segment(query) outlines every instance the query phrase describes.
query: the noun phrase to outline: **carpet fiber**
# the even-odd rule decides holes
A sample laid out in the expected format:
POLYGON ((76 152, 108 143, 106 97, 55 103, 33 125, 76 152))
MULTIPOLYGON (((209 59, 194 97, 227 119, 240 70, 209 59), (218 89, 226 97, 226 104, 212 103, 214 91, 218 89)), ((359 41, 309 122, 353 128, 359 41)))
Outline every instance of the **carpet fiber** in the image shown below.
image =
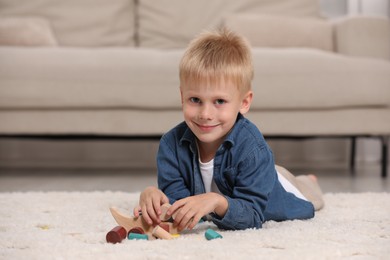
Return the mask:
POLYGON ((143 241, 125 240, 120 244, 107 244, 104 237, 116 224, 109 211, 109 206, 115 206, 124 211, 129 211, 138 202, 139 193, 107 192, 58 192, 0 193, 0 259, 205 259, 311 259, 327 259, 342 258, 365 259, 386 259, 390 254, 390 193, 325 194, 325 208, 316 214, 316 218, 305 221, 267 222, 261 230, 225 231, 219 230, 212 224, 207 222, 199 224, 193 231, 187 231, 175 240, 165 240, 143 241), (205 230, 210 227, 219 232, 224 238, 209 241, 204 238, 205 230))

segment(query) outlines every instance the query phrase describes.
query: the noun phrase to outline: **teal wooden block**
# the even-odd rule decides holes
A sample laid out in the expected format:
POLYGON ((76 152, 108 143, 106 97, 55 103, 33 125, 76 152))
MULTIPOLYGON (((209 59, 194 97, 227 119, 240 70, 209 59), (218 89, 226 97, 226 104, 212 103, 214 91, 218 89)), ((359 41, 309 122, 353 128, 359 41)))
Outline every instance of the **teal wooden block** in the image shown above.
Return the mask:
POLYGON ((222 235, 221 235, 215 231, 211 229, 207 229, 205 233, 205 236, 207 240, 210 240, 219 238, 223 238, 222 235))
POLYGON ((148 240, 148 235, 144 234, 133 233, 129 233, 128 235, 128 239, 131 240, 148 240))

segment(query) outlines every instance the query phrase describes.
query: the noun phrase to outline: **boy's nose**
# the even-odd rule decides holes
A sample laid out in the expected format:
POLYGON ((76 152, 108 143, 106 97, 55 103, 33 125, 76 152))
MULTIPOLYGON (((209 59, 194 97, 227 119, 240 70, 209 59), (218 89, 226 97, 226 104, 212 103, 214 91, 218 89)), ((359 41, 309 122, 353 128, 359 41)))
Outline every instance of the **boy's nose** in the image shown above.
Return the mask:
POLYGON ((212 119, 212 113, 213 115, 212 108, 210 106, 205 104, 205 105, 202 106, 200 113, 200 118, 204 120, 208 120, 212 119))

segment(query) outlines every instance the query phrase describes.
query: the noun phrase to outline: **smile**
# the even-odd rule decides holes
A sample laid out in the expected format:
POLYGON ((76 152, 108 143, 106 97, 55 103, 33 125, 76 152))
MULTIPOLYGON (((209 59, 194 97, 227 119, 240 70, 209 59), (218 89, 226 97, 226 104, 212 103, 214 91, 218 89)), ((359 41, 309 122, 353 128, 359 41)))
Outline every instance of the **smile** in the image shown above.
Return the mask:
POLYGON ((203 125, 197 124, 195 123, 199 129, 205 132, 209 132, 213 130, 214 128, 218 126, 219 125, 203 125))

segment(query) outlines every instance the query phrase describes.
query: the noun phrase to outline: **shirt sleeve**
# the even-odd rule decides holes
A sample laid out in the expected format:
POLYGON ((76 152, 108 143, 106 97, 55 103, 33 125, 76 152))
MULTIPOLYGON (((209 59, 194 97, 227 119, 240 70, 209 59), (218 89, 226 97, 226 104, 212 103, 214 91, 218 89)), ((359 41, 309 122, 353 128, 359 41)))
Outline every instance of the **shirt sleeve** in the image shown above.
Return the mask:
POLYGON ((228 201, 228 209, 225 215, 221 218, 213 213, 212 220, 219 228, 231 230, 240 230, 250 228, 261 228, 262 224, 265 220, 264 212, 267 205, 268 197, 274 187, 277 176, 272 153, 266 144, 265 146, 256 148, 250 153, 239 163, 237 168, 233 173, 235 180, 231 195, 225 196, 228 201))
POLYGON ((190 196, 190 191, 188 187, 189 184, 186 181, 184 177, 180 172, 179 167, 179 162, 176 155, 174 147, 163 137, 160 142, 159 149, 157 155, 158 179, 158 186, 169 199, 171 205, 177 200, 190 196))

